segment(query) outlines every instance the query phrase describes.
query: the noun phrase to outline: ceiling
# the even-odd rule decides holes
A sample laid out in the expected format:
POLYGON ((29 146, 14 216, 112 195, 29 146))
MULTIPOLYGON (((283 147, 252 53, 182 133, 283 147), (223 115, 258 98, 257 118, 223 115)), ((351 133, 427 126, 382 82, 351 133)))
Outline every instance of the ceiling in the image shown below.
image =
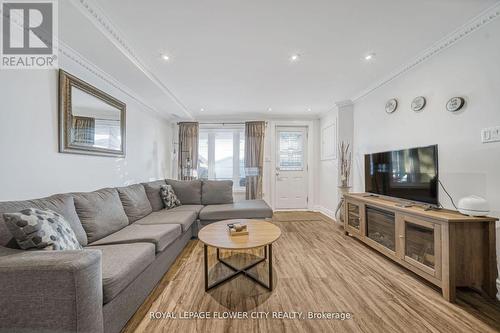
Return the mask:
POLYGON ((403 65, 418 54, 471 19, 499 1, 495 0, 324 0, 305 1, 301 0, 209 0, 153 0, 147 1, 125 0, 72 0, 72 5, 60 1, 60 35, 62 40, 133 91, 147 104, 162 113, 185 119, 193 118, 246 119, 257 117, 311 117, 331 109, 336 102, 349 99, 403 65), (82 15, 86 11, 82 3, 101 14, 100 18, 114 25, 111 34, 99 27, 99 18, 82 15), (375 58, 368 62, 363 58, 369 53, 375 53, 375 58), (297 62, 290 61, 291 54, 300 54, 297 62), (167 54, 170 59, 166 61, 162 59, 161 54, 167 54), (123 42, 117 43, 113 33, 123 42))

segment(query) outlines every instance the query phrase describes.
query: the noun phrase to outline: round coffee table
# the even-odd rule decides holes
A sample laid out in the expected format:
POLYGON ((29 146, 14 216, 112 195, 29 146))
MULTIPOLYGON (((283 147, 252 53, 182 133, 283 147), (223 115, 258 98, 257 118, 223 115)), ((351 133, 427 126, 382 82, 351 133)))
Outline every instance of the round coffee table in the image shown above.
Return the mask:
POLYGON ((199 231, 198 236, 199 240, 204 244, 204 265, 205 291, 212 289, 232 279, 241 274, 249 278, 255 282, 269 290, 273 290, 272 255, 272 245, 281 235, 281 229, 271 223, 261 220, 253 220, 242 219, 238 220, 226 220, 210 224, 204 227, 199 231), (244 250, 257 248, 264 247, 264 257, 242 268, 237 268, 220 257, 220 249, 235 250, 244 250), (213 283, 209 283, 208 270, 208 246, 216 248, 218 261, 232 270, 231 274, 218 280, 213 283), (268 260, 268 284, 258 279, 258 277, 247 271, 265 260, 268 260), (244 235, 230 236, 227 224, 238 223, 247 225, 248 235, 244 235))

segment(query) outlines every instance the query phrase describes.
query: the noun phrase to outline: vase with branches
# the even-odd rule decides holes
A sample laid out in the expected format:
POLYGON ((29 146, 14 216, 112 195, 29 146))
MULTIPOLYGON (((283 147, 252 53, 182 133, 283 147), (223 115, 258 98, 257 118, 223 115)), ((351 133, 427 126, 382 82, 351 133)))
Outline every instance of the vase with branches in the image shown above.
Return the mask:
POLYGON ((352 157, 352 153, 350 150, 350 144, 344 141, 339 144, 340 162, 340 175, 341 187, 345 188, 349 187, 349 183, 351 170, 352 157))
POLYGON ((339 188, 340 192, 340 200, 336 209, 335 214, 337 221, 343 222, 344 218, 343 213, 344 195, 349 192, 350 187, 349 185, 351 169, 352 159, 352 154, 349 142, 342 141, 339 145, 339 152, 340 176, 340 184, 339 188), (341 213, 338 215, 339 211, 341 213))

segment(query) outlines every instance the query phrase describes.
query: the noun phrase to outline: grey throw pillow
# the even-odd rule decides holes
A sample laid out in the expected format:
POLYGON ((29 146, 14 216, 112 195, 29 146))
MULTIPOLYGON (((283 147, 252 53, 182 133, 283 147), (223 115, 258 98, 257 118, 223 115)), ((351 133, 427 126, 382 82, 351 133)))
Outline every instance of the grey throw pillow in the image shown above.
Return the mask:
POLYGON ((170 209, 181 205, 181 203, 175 193, 171 185, 162 185, 160 189, 160 193, 166 209, 170 209))
POLYGON ((76 250, 83 249, 77 240, 76 236, 69 223, 59 214, 50 210, 42 210, 33 208, 29 208, 16 213, 5 213, 3 216, 6 223, 7 227, 14 237, 19 245, 21 249, 65 250, 76 250))

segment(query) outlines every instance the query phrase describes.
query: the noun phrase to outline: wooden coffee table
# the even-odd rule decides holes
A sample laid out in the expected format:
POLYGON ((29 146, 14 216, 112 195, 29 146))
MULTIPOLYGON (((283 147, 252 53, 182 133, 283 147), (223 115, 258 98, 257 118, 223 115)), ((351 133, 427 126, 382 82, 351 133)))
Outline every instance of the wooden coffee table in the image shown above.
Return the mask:
POLYGON ((199 240, 204 243, 204 263, 205 291, 212 289, 232 279, 241 274, 271 291, 273 287, 272 256, 272 243, 276 241, 281 235, 281 229, 271 223, 261 220, 250 220, 242 219, 240 220, 226 220, 210 224, 204 227, 199 231, 198 236, 199 240), (237 268, 220 257, 220 249, 235 250, 244 250, 257 248, 264 247, 264 257, 242 268, 237 268), (224 277, 210 284, 208 274, 208 246, 216 248, 218 261, 229 268, 233 271, 230 275, 224 277), (268 284, 258 279, 258 277, 247 271, 265 260, 268 260, 268 272, 269 280, 268 284), (239 223, 246 224, 249 233, 248 235, 230 236, 227 225, 231 223, 239 223))

